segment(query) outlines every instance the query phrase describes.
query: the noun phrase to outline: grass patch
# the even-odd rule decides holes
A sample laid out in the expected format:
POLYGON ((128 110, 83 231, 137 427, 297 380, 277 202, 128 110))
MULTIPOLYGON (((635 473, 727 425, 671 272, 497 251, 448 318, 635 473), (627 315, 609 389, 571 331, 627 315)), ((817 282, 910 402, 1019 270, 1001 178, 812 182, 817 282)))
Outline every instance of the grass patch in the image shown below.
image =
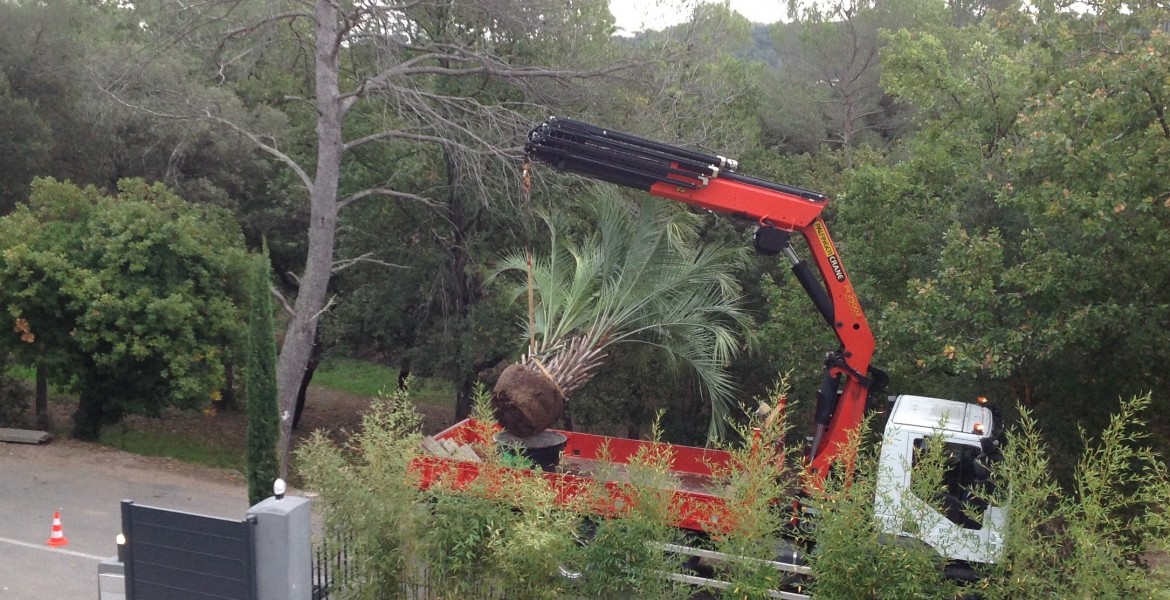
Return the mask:
POLYGON ((172 434, 138 430, 125 427, 113 426, 104 429, 99 440, 101 444, 139 455, 173 458, 185 462, 194 463, 216 468, 231 469, 241 472, 245 471, 246 466, 244 454, 237 450, 214 446, 172 434))
POLYGON ((5 376, 17 380, 33 383, 35 383, 36 375, 35 367, 29 366, 10 364, 5 371, 5 376))
MULTIPOLYGON (((7 378, 25 383, 29 386, 30 390, 34 388, 36 381, 36 367, 29 365, 9 364, 3 374, 7 378)), ((48 390, 50 394, 63 394, 63 387, 49 383, 48 390)))
MULTIPOLYGON (((392 393, 397 387, 399 373, 398 369, 364 361, 346 358, 331 358, 324 361, 314 374, 312 383, 321 386, 360 396, 374 397, 382 393, 392 393)), ((449 382, 437 379, 412 379, 410 397, 420 404, 437 405, 445 405, 451 403, 455 394, 453 385, 449 382)))

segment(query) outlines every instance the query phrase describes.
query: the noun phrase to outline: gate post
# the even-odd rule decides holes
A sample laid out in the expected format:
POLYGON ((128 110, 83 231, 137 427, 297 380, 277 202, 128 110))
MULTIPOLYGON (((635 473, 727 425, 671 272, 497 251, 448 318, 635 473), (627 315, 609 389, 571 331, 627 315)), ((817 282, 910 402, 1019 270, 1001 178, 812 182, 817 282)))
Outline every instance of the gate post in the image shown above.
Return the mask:
POLYGON ((310 600, 312 595, 311 574, 311 557, 312 539, 310 502, 307 498, 291 497, 270 497, 248 509, 247 516, 255 518, 255 554, 253 564, 257 586, 257 600, 310 600))

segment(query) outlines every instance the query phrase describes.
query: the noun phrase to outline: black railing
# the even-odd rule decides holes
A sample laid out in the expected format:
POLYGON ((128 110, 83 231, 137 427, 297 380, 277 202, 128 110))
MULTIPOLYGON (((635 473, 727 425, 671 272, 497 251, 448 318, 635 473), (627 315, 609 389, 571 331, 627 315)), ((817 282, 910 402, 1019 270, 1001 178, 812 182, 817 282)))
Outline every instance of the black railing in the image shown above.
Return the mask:
POLYGON ((349 561, 350 557, 350 545, 348 536, 340 534, 331 534, 325 536, 313 550, 312 563, 312 600, 328 600, 333 592, 343 589, 352 576, 352 568, 349 561))
MULTIPOLYGON (((312 600, 343 600, 346 587, 354 584, 355 569, 350 560, 354 555, 350 536, 343 534, 331 533, 325 535, 314 547, 312 555, 312 600)), ((447 591, 451 582, 432 577, 423 567, 411 576, 404 577, 399 585, 399 593, 391 597, 415 600, 422 600, 430 598, 448 597, 447 591)), ((515 596, 486 582, 462 583, 460 597, 466 600, 505 600, 515 596)))

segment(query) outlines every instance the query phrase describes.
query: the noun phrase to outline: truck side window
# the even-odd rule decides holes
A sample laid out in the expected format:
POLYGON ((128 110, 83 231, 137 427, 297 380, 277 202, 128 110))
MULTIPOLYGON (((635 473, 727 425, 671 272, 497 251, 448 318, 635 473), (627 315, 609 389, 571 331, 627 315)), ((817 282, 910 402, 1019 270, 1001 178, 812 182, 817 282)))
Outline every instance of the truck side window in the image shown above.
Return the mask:
MULTIPOLYGON (((944 442, 942 450, 946 459, 945 467, 942 476, 942 486, 935 500, 941 507, 947 519, 967 529, 982 529, 982 523, 970 517, 970 514, 982 514, 988 505, 987 501, 974 492, 978 478, 978 467, 976 460, 980 449, 960 444, 944 442)), ((918 467, 920 456, 929 442, 929 438, 915 438, 912 467, 918 467)))

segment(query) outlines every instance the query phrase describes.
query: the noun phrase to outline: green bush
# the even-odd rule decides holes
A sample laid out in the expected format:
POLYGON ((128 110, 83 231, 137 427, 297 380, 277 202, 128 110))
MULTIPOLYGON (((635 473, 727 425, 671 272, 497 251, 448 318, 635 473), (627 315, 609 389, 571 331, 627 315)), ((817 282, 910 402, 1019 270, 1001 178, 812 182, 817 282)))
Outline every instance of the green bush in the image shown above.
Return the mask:
MULTIPOLYGON (((840 466, 807 499, 818 515, 806 523, 817 541, 808 554, 812 581, 776 570, 776 540, 810 531, 790 529, 789 487, 799 482, 800 462, 777 450, 787 425, 753 421, 739 432, 744 441, 729 449, 733 460, 721 471, 729 512, 712 531, 705 547, 741 558, 714 565, 716 577, 731 583, 721 597, 743 600, 769 597, 771 589, 809 591, 818 599, 941 599, 972 595, 985 599, 1168 598, 1170 591, 1166 569, 1147 566, 1147 559, 1170 551, 1170 521, 1161 505, 1170 494, 1165 462, 1142 447, 1145 425, 1139 417, 1149 398, 1129 401, 1081 459, 1074 490, 1061 490, 1048 472, 1048 451, 1032 418, 1025 412, 996 470, 998 488, 992 501, 1011 510, 1003 563, 990 567, 981 580, 965 587, 944 578, 944 561, 933 549, 918 543, 892 543, 875 522, 874 499, 878 491, 878 447, 861 443, 863 432, 855 434, 840 466)), ((601 483, 583 491, 574 507, 557 505, 553 490, 543 477, 528 477, 508 465, 491 443, 479 448, 481 477, 457 492, 443 481, 422 492, 408 466, 420 453, 419 417, 404 394, 379 400, 364 418, 363 430, 342 448, 317 435, 297 453, 308 485, 321 492, 327 532, 347 534, 355 558, 349 593, 355 598, 411 597, 414 583, 426 583, 433 598, 687 598, 696 591, 665 577, 684 568, 681 556, 662 551, 661 543, 682 542, 668 494, 669 447, 662 446, 641 453, 620 474, 629 484, 625 505, 617 516, 585 518, 594 502, 612 495, 601 483)), ((946 457, 942 444, 928 444, 915 459, 914 494, 933 499, 941 484, 946 457)), ((491 428, 482 393, 478 411, 486 433, 491 428)))
POLYGON ((29 401, 31 396, 29 391, 23 383, 17 379, 8 375, 8 355, 0 350, 0 427, 22 427, 26 425, 29 401))
MULTIPOLYGON (((765 561, 775 561, 777 557, 777 542, 786 534, 790 535, 789 524, 793 516, 789 500, 799 479, 799 462, 784 442, 788 429, 786 410, 774 421, 766 422, 757 415, 752 415, 745 425, 735 427, 739 443, 725 445, 724 449, 731 455, 730 465, 717 474, 727 481, 725 493, 730 511, 728 522, 717 528, 721 532, 713 537, 714 549, 725 554, 747 559, 721 565, 720 576, 732 584, 723 597, 739 600, 764 599, 770 597, 768 591, 802 583, 765 561)), ((779 382, 771 395, 775 397, 786 394, 788 389, 787 377, 779 382)))
POLYGON ((418 431, 422 420, 404 396, 396 395, 375 401, 363 418, 361 431, 352 436, 347 444, 339 447, 321 432, 316 432, 296 452, 300 473, 308 486, 320 493, 319 506, 324 517, 325 536, 345 538, 350 548, 352 577, 347 580, 346 597, 358 600, 371 600, 396 597, 416 566, 408 559, 418 553, 418 540, 426 529, 427 507, 421 494, 409 478, 407 466, 416 453, 421 437, 418 431))
POLYGON ((1006 532, 1004 559, 982 582, 987 600, 1011 598, 1021 600, 1059 598, 1170 598, 1170 575, 1165 566, 1150 566, 1149 562, 1170 552, 1170 520, 1164 506, 1170 495, 1170 483, 1165 460, 1143 445, 1149 440, 1148 425, 1141 415, 1150 405, 1149 395, 1124 401, 1097 440, 1084 439, 1085 450, 1076 466, 1074 488, 1066 490, 1057 486, 1049 467, 1051 454, 1031 413, 1023 410, 1019 425, 1012 431, 998 472, 1001 482, 997 502, 1010 508, 1010 521, 1006 532))
MULTIPOLYGON (((941 599, 955 597, 956 585, 944 578, 944 560, 926 544, 892 538, 881 530, 874 511, 878 487, 880 443, 862 447, 860 441, 867 430, 867 426, 854 433, 841 457, 840 467, 827 477, 819 488, 812 487, 811 502, 820 512, 813 521, 816 543, 810 557, 815 579, 811 588, 818 599, 833 600, 852 600, 889 598, 910 599, 941 599)), ((942 480, 943 460, 941 444, 930 444, 915 466, 914 493, 920 498, 934 498, 942 480)), ((908 522, 917 522, 917 517, 908 510, 898 517, 908 522)))
MULTIPOLYGON (((610 500, 613 494, 601 483, 596 483, 581 500, 581 512, 586 534, 573 559, 573 564, 582 574, 573 590, 578 598, 615 598, 622 597, 656 599, 684 598, 689 596, 688 589, 672 582, 662 575, 681 571, 684 556, 660 550, 662 544, 682 542, 680 531, 671 524, 677 520, 676 508, 669 500, 670 483, 669 466, 673 458, 667 445, 642 447, 618 473, 609 474, 601 473, 598 479, 623 480, 627 485, 623 487, 627 504, 619 515, 608 518, 593 518, 587 508, 590 504, 610 500)), ((661 441, 661 412, 652 422, 651 437, 653 441, 661 441)), ((609 449, 603 447, 598 454, 598 462, 606 465, 609 449)))

